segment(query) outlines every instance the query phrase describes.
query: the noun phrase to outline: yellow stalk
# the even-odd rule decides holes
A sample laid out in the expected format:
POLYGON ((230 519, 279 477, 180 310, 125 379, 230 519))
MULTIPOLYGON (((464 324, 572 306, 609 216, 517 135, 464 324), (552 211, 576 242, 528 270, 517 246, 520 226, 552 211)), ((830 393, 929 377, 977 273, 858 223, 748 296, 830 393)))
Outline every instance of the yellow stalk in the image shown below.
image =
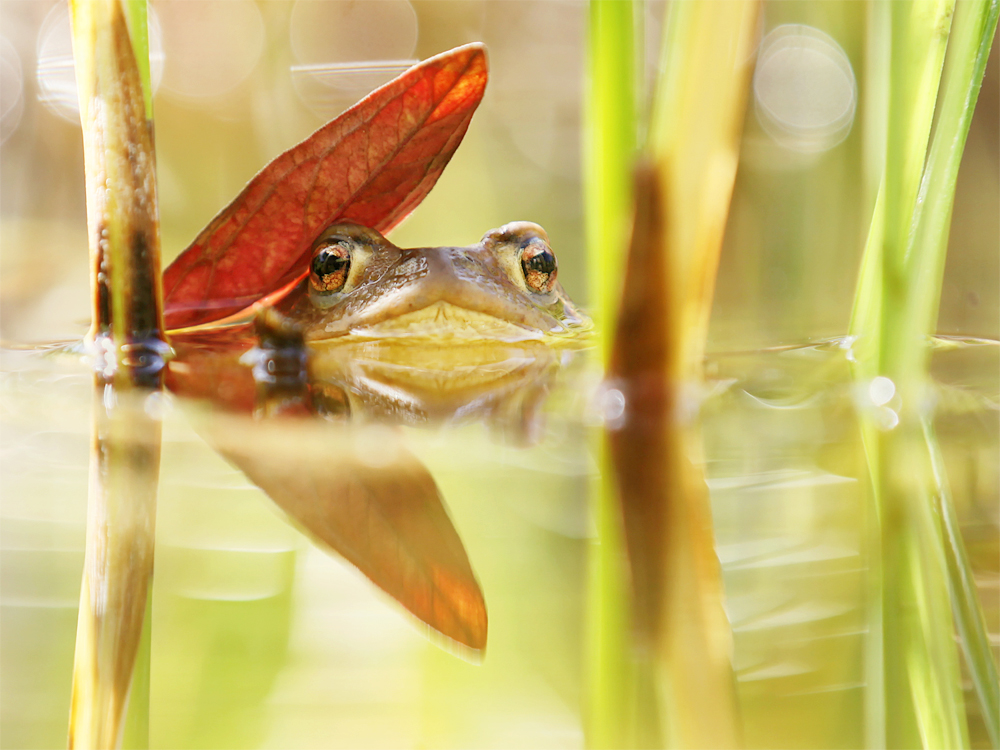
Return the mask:
MULTIPOLYGON (((155 166, 149 103, 136 62, 125 12, 120 0, 70 0, 84 145, 94 319, 90 333, 96 365, 86 553, 79 611, 69 731, 69 748, 113 748, 121 746, 136 661, 148 658, 148 645, 141 651, 153 561, 156 494, 159 466, 161 427, 158 420, 148 415, 144 406, 162 385, 162 372, 168 348, 163 334, 155 166)), ((148 746, 147 705, 136 706, 142 717, 130 722, 138 736, 127 738, 132 745, 148 746)), ((144 14, 132 2, 134 33, 145 35, 144 14)))
POLYGON ((724 609, 721 570, 715 553, 710 502, 702 468, 701 435, 697 424, 684 418, 703 378, 703 362, 716 275, 736 173, 760 10, 756 0, 722 0, 671 4, 664 37, 662 77, 655 99, 649 146, 656 174, 664 260, 662 286, 670 309, 667 315, 665 374, 672 414, 667 426, 663 564, 665 587, 658 641, 664 708, 668 717, 666 741, 669 747, 738 748, 742 741, 732 668, 732 635, 724 609))

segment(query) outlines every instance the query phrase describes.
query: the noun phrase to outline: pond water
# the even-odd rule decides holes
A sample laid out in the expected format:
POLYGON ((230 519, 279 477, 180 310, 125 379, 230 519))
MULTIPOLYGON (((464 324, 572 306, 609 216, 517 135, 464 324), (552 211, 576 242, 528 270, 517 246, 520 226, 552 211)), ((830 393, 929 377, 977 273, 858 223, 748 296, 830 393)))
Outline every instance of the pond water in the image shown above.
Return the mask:
MULTIPOLYGON (((483 592, 489 614, 489 644, 480 656, 431 631, 344 561, 312 543, 241 471, 226 461, 204 435, 213 416, 169 396, 148 405, 164 420, 153 599, 150 731, 152 747, 580 747, 584 745, 588 571, 597 539, 591 515, 598 374, 591 365, 568 365, 552 383, 546 400, 512 402, 500 422, 455 408, 435 427, 380 425, 375 418, 338 435, 355 449, 376 457, 402 446, 433 476, 483 592)), ((734 664, 748 747, 855 747, 863 744, 864 650, 868 482, 856 415, 873 405, 851 380, 845 349, 835 342, 776 350, 714 355, 706 365, 710 380, 701 405, 705 466, 735 648, 734 664)), ((2 352, 2 497, 0 501, 0 718, 3 747, 54 747, 65 743, 86 517, 92 390, 91 374, 74 356, 7 350, 2 352)), ((939 439, 996 651, 1000 619, 998 603, 998 382, 1000 348, 995 341, 940 341, 934 355, 939 439)), ((984 744, 971 693, 966 694, 975 744, 984 744)), ((346 448, 333 441, 328 452, 334 462, 346 448)))

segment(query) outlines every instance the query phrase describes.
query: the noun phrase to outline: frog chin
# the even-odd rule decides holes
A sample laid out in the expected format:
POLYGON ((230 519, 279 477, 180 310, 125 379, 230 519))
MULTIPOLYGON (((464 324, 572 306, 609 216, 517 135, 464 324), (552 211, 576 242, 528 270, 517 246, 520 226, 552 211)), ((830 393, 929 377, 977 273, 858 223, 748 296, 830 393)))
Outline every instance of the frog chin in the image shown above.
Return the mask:
POLYGON ((415 342, 423 340, 446 341, 478 341, 489 340, 503 342, 512 342, 543 339, 547 332, 513 322, 479 311, 467 309, 445 301, 438 301, 428 306, 370 324, 354 327, 348 335, 349 339, 383 339, 404 337, 415 342))

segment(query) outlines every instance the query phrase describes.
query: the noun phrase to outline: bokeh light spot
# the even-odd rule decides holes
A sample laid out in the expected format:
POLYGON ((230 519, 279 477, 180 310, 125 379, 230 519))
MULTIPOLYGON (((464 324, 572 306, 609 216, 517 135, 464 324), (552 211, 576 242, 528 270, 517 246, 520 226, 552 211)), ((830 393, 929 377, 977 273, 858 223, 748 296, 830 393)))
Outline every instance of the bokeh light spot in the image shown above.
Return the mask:
POLYGON ((894 382, 889 378, 882 376, 877 376, 871 382, 869 388, 869 395, 873 403, 877 406, 883 406, 889 403, 894 396, 896 391, 894 382))
POLYGON ((249 0, 166 0, 157 4, 168 58, 163 81, 164 90, 183 99, 203 100, 220 96, 233 90, 251 74, 262 54, 265 35, 264 25, 258 6, 249 0))
MULTIPOLYGON (((79 124, 79 105, 72 45, 72 33, 68 8, 63 4, 57 4, 50 11, 42 25, 37 38, 37 63, 36 76, 39 88, 39 99, 48 109, 71 123, 79 124)), ((150 73, 151 82, 154 94, 158 88, 163 76, 164 59, 161 29, 158 16, 150 6, 147 17, 147 30, 149 39, 150 73)))
POLYGON ((773 30, 763 41, 754 76, 753 89, 758 120, 766 132, 779 144, 790 149, 803 152, 825 151, 840 143, 849 133, 856 113, 857 89, 854 73, 849 60, 835 40, 817 29, 802 25, 782 25, 773 30))
POLYGON ((17 129, 23 110, 23 86, 22 69, 19 57, 15 49, 6 38, 0 36, 0 144, 4 141, 17 129))

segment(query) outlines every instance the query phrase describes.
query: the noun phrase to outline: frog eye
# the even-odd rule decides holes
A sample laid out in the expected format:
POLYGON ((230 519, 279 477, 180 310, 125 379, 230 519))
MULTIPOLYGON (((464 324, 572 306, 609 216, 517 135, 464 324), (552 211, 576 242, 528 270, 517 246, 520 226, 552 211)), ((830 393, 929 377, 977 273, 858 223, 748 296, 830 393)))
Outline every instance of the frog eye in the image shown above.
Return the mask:
POLYGON ((351 251, 345 242, 332 238, 319 243, 314 249, 310 267, 309 279, 311 290, 315 293, 321 295, 333 294, 342 290, 347 280, 351 263, 351 251))
POLYGON ((523 250, 521 256, 521 263, 526 285, 530 290, 541 293, 546 293, 551 291, 555 283, 557 275, 557 260, 548 245, 538 239, 533 239, 523 250))

